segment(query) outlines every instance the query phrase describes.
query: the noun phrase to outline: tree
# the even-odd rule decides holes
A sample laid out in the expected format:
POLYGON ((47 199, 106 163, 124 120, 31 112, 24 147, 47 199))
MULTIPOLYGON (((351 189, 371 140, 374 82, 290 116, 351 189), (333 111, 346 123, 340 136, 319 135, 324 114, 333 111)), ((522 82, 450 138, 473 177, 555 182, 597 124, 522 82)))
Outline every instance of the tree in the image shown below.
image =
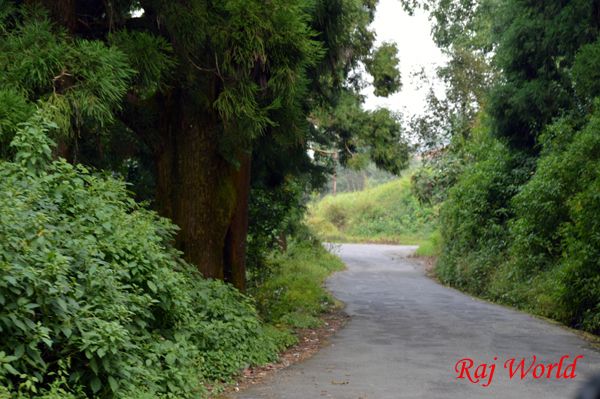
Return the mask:
POLYGON ((503 3, 502 12, 503 18, 500 22, 496 40, 498 44, 495 60, 503 74, 503 78, 494 88, 491 94, 489 111, 494 118, 494 132, 499 136, 508 138, 514 146, 530 149, 537 144, 537 138, 544 126, 560 115, 574 110, 576 106, 570 71, 578 49, 584 44, 592 42, 597 37, 600 26, 600 2, 593 0, 579 0, 567 2, 529 2, 518 0, 511 0, 503 3))
POLYGON ((387 97, 390 94, 399 90, 401 86, 401 77, 397 67, 399 60, 397 56, 398 51, 396 45, 392 43, 383 43, 374 53, 372 58, 367 60, 366 65, 366 70, 376 79, 373 83, 375 89, 373 93, 377 96, 387 97))
MULTIPOLYGON (((316 110, 335 106, 344 91, 355 91, 361 84, 359 64, 370 63, 377 84, 386 94, 398 88, 395 53, 390 45, 379 51, 372 51, 374 34, 366 28, 373 18, 375 3, 369 0, 285 0, 168 1, 154 0, 86 1, 29 1, 17 7, 20 2, 6 2, 2 7, 2 46, 7 58, 3 65, 3 88, 10 89, 5 103, 25 115, 37 102, 60 126, 58 155, 103 168, 131 173, 154 181, 155 207, 180 227, 176 242, 189 261, 197 265, 204 276, 228 280, 243 290, 245 278, 245 254, 252 159, 258 145, 281 149, 277 157, 286 157, 286 152, 305 153, 309 142, 324 140, 309 121, 316 110)), ((380 164, 390 156, 379 151, 380 164)), ((374 134, 384 135, 384 131, 373 129, 374 134)), ((396 144, 391 137, 386 144, 396 144)))
POLYGON ((358 169, 366 167, 371 160, 378 168, 397 174, 407 166, 408 162, 409 147, 400 124, 399 117, 386 109, 378 109, 374 111, 366 111, 361 108, 362 98, 351 92, 344 92, 335 107, 322 109, 315 116, 318 130, 322 136, 328 140, 320 143, 314 143, 315 156, 319 159, 333 160, 338 163, 358 169))
MULTIPOLYGON (((415 135, 419 137, 423 146, 430 149, 447 145, 453 139, 467 139, 475 123, 477 114, 484 106, 490 88, 498 77, 498 72, 493 62, 493 53, 496 46, 494 41, 495 17, 500 3, 496 0, 428 0, 421 5, 428 11, 433 22, 432 37, 448 60, 447 64, 436 69, 437 78, 444 83, 444 95, 439 95, 432 85, 427 98, 428 106, 426 114, 413 117, 411 121, 411 127, 415 135)), ((421 71, 420 78, 425 85, 429 79, 421 71)))

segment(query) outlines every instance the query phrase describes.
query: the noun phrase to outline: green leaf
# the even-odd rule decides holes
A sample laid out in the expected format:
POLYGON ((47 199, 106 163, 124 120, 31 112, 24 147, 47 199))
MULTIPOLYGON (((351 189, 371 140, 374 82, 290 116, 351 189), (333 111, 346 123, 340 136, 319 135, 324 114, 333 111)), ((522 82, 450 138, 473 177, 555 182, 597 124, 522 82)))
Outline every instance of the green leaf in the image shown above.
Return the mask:
POLYGON ((155 293, 157 293, 158 290, 156 285, 150 280, 148 280, 147 284, 151 291, 155 293))
POLYGON ((92 370, 95 374, 98 374, 99 369, 98 368, 97 362, 96 362, 95 358, 94 358, 90 360, 89 365, 92 370))
POLYGON ((108 379, 109 384, 111 389, 113 393, 116 393, 119 387, 119 385, 116 379, 115 379, 111 376, 109 376, 108 379))
POLYGON ((102 385, 101 380, 97 377, 95 377, 91 380, 90 385, 90 386, 93 392, 96 393, 101 389, 102 385))
POLYGON ((64 334, 66 338, 68 338, 72 335, 72 331, 71 327, 67 326, 62 326, 61 329, 62 333, 64 334))
POLYGON ((18 344, 15 349, 14 354, 14 356, 18 359, 22 357, 25 351, 24 345, 22 344, 18 344))
POLYGON ((12 366, 8 363, 4 363, 3 366, 10 374, 15 375, 19 375, 20 373, 12 366))

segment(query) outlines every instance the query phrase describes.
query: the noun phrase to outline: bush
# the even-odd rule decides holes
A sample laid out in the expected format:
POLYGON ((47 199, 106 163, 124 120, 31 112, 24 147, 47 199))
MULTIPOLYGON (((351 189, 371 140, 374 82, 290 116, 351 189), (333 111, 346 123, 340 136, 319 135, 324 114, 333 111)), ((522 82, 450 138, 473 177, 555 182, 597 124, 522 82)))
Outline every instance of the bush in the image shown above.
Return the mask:
POLYGON ((596 110, 584 122, 572 116, 565 117, 548 126, 541 138, 541 153, 538 158, 526 158, 490 137, 475 138, 472 150, 476 161, 468 165, 455 186, 450 190, 448 199, 442 206, 440 223, 443 243, 443 249, 436 270, 442 281, 476 294, 549 317, 596 334, 600 333, 600 222, 597 216, 600 212, 600 137, 597 133, 600 129, 600 104, 596 102, 596 110), (535 170, 531 166, 532 159, 536 161, 535 170))
POLYGON ((462 157, 460 143, 456 142, 430 155, 431 159, 424 159, 423 166, 416 170, 411 177, 411 190, 420 203, 426 206, 441 203, 447 198, 448 191, 456 182, 463 169, 465 161, 462 157))
POLYGON ((348 216, 346 211, 340 204, 335 202, 332 202, 324 206, 324 212, 326 220, 330 221, 331 223, 339 229, 343 229, 346 225, 348 216))
POLYGON ((436 257, 440 255, 442 249, 442 245, 441 234, 438 228, 430 234, 428 238, 421 243, 415 252, 415 255, 419 256, 428 257, 436 257))
POLYGON ((592 332, 600 332, 600 274, 599 270, 600 248, 600 225, 596 222, 600 203, 599 193, 600 139, 597 133, 600 128, 600 112, 596 111, 581 130, 569 119, 563 119, 551 125, 542 138, 544 149, 534 176, 515 198, 516 217, 510 229, 515 240, 511 247, 511 269, 514 282, 531 282, 532 277, 546 281, 545 274, 553 276, 553 284, 547 286, 545 292, 528 300, 525 306, 536 309, 542 295, 550 304, 537 312, 592 332))
POLYGON ((442 206, 440 213, 440 226, 443 243, 443 250, 435 270, 442 281, 476 294, 485 294, 496 267, 504 260, 509 241, 508 222, 512 214, 510 201, 517 192, 520 185, 528 178, 530 168, 526 158, 512 152, 501 142, 489 136, 486 131, 481 131, 474 139, 468 151, 472 153, 475 161, 468 165, 448 194, 448 198, 442 206))
POLYGON ((249 207, 249 226, 247 240, 247 273, 248 283, 250 287, 261 283, 268 278, 270 272, 266 259, 268 255, 274 248, 285 252, 288 236, 301 236, 306 228, 303 223, 304 214, 306 210, 304 196, 308 183, 304 176, 296 177, 288 176, 280 185, 268 186, 256 181, 250 192, 249 207))
POLYGON ((0 162, 0 331, 0 385, 5 387, 0 396, 52 398, 85 397, 112 398, 195 398, 204 394, 203 381, 226 380, 243 367, 273 359, 284 337, 273 330, 265 330, 248 298, 223 283, 203 279, 192 266, 188 265, 170 244, 176 229, 170 222, 143 208, 131 199, 123 182, 93 173, 81 166, 74 166, 63 161, 50 162, 50 144, 44 132, 53 126, 37 117, 19 128, 12 145, 16 153, 15 162, 0 162))
POLYGON ((334 300, 323 286, 325 280, 332 272, 344 269, 343 263, 335 256, 329 253, 315 240, 292 241, 286 253, 274 253, 269 261, 272 272, 271 276, 253 292, 257 302, 257 306, 261 313, 269 322, 297 328, 304 328, 317 326, 320 322, 317 317, 334 306, 334 300))

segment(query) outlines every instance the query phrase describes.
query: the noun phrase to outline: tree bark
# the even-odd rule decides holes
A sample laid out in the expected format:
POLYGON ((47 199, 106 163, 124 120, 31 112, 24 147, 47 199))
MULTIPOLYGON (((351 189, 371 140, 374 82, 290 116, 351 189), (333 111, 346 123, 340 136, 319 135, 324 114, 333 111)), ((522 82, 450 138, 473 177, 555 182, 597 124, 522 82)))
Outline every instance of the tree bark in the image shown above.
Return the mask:
POLYGON ((236 204, 228 231, 225 239, 224 256, 224 274, 225 280, 231 283, 241 291, 245 291, 246 285, 246 241, 248 229, 248 214, 251 174, 251 158, 250 154, 239 155, 240 163, 239 169, 233 171, 232 176, 236 194, 236 204))
POLYGON ((160 129, 161 145, 156 154, 157 202, 159 213, 173 220, 180 228, 176 240, 177 247, 183 251, 186 260, 196 265, 201 273, 208 278, 224 279, 224 255, 225 241, 235 208, 236 194, 232 178, 231 167, 218 153, 218 125, 216 116, 205 109, 191 105, 195 102, 181 91, 175 91, 165 102, 160 129))
MULTIPOLYGON (((67 29, 71 33, 75 33, 77 29, 78 24, 76 10, 76 0, 42 0, 41 2, 50 12, 54 20, 67 29)), ((31 4, 36 3, 32 0, 27 0, 27 3, 31 4)))
POLYGON ((334 151, 333 155, 334 169, 332 179, 332 193, 334 197, 337 193, 337 169, 338 157, 338 153, 334 151))

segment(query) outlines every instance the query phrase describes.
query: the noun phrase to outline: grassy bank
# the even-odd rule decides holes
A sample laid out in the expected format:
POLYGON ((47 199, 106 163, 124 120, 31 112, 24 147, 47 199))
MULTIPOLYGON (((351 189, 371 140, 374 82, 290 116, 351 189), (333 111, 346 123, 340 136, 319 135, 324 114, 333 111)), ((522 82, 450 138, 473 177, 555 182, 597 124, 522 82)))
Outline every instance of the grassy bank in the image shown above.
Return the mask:
POLYGON ((335 195, 328 195, 310 206, 307 221, 310 228, 321 240, 332 242, 364 242, 418 244, 426 242, 434 231, 435 210, 432 208, 421 205, 411 191, 410 174, 381 185, 358 192, 346 193, 335 195))
POLYGON ((315 241, 303 241, 301 242, 292 242, 286 252, 273 254, 267 261, 268 275, 264 282, 250 290, 256 301, 257 308, 267 322, 277 326, 290 329, 317 327, 320 323, 319 315, 333 309, 337 303, 324 287, 324 281, 332 273, 343 269, 344 265, 339 258, 326 251, 322 245, 315 241))

